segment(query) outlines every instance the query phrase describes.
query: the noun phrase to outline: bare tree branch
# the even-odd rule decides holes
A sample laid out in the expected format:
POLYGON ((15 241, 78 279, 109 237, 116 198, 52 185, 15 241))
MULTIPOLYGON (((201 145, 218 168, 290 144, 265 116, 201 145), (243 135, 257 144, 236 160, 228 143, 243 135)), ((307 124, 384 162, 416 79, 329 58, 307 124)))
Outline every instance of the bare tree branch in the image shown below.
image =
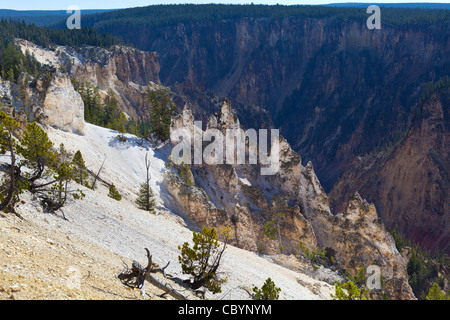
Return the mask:
POLYGON ((166 277, 165 269, 166 269, 170 262, 166 264, 166 266, 160 269, 152 260, 152 256, 147 248, 145 248, 147 256, 147 266, 145 269, 142 265, 135 261, 134 260, 132 264, 131 271, 126 265, 126 270, 121 272, 117 277, 126 285, 140 289, 141 295, 145 295, 145 281, 147 281, 165 292, 174 298, 178 300, 187 300, 189 299, 174 289, 168 284, 162 282, 152 275, 152 273, 162 273, 166 277))

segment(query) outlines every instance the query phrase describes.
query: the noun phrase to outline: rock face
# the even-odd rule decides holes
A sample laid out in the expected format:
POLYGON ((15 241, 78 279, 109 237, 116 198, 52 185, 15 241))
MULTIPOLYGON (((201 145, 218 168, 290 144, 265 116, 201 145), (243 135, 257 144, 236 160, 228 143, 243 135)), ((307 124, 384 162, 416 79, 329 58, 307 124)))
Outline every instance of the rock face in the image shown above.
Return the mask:
POLYGON ((122 108, 130 117, 136 118, 146 115, 144 111, 146 107, 145 96, 146 88, 149 83, 160 83, 159 74, 160 68, 157 54, 153 52, 147 52, 127 47, 117 46, 107 49, 85 46, 78 48, 65 48, 65 55, 61 58, 63 62, 68 67, 68 71, 71 76, 79 80, 83 79, 90 82, 104 91, 111 89, 115 92, 122 108))
MULTIPOLYGON (((200 164, 191 166, 196 185, 188 186, 172 172, 164 179, 167 189, 177 201, 188 219, 199 227, 206 225, 216 227, 233 226, 235 238, 234 244, 248 250, 269 253, 275 253, 280 251, 279 246, 283 246, 283 252, 297 252, 299 241, 312 250, 316 249, 316 240, 311 226, 301 213, 299 206, 288 203, 278 184, 272 185, 270 181, 260 177, 260 166, 223 164, 215 165, 200 164), (275 218, 280 227, 280 232, 277 241, 268 240, 263 234, 265 224, 275 218), (278 213, 282 214, 282 218, 277 218, 278 213)), ((224 102, 220 111, 210 117, 206 129, 217 129, 225 133, 225 129, 240 128, 239 120, 229 104, 224 102)), ((173 121, 173 129, 184 128, 193 133, 195 129, 192 114, 189 109, 185 109, 182 115, 173 121)))
POLYGON ((448 173, 450 169, 449 148, 449 130, 450 126, 448 112, 450 105, 447 93, 438 91, 425 101, 420 111, 412 122, 411 128, 403 139, 386 151, 364 157, 354 161, 354 168, 346 173, 333 189, 330 196, 334 198, 334 206, 338 208, 344 206, 351 189, 357 189, 363 196, 376 204, 378 210, 386 225, 391 228, 398 228, 400 232, 431 250, 440 249, 450 255, 450 182, 448 173))
POLYGON ((390 296, 396 299, 415 299, 414 295, 407 281, 407 277, 406 262, 396 248, 393 237, 386 231, 383 223, 378 216, 375 206, 362 199, 357 192, 350 200, 346 211, 332 217, 327 216, 320 219, 320 223, 314 223, 315 229, 322 229, 321 234, 327 234, 323 239, 323 245, 332 248, 336 254, 335 256, 339 264, 343 265, 354 274, 363 266, 367 269, 371 265, 377 266, 386 281, 384 287, 390 296))
MULTIPOLYGON (((300 254, 300 242, 308 249, 326 248, 334 257, 339 268, 346 269, 355 274, 360 268, 375 264, 379 267, 386 284, 386 292, 391 298, 402 299, 415 299, 408 282, 405 262, 397 250, 392 237, 385 229, 383 224, 379 218, 374 205, 368 203, 356 193, 346 211, 337 215, 331 214, 328 198, 315 173, 311 163, 304 167, 298 154, 294 152, 284 138, 280 137, 279 171, 272 175, 262 176, 260 170, 261 164, 221 164, 215 165, 195 164, 188 167, 192 172, 193 183, 188 183, 182 178, 180 166, 176 166, 165 176, 164 186, 172 195, 182 215, 194 226, 200 228, 204 225, 220 229, 230 225, 234 230, 234 244, 244 249, 272 254, 281 252, 289 254, 300 254), (272 221, 276 228, 276 240, 270 240, 264 233, 267 223, 272 221)), ((240 122, 234 111, 228 103, 223 102, 221 111, 211 116, 205 129, 217 129, 223 132, 227 129, 240 127, 240 122)), ((200 128, 194 127, 194 118, 189 109, 185 108, 184 112, 174 120, 172 130, 183 128, 192 133, 200 128)))
MULTIPOLYGON (((381 30, 368 30, 364 21, 337 21, 333 18, 311 19, 291 17, 282 19, 248 18, 186 23, 182 22, 175 25, 143 28, 138 34, 126 29, 131 41, 140 49, 158 51, 161 68, 160 76, 163 84, 187 83, 196 86, 204 86, 218 96, 226 96, 240 103, 259 106, 267 110, 284 137, 305 161, 312 161, 324 189, 329 192, 347 171, 351 174, 354 163, 361 157, 391 142, 394 138, 409 128, 408 122, 419 99, 425 82, 436 81, 450 71, 450 57, 446 54, 450 49, 449 26, 447 22, 420 25, 406 24, 400 27, 384 24, 381 30)), ((444 215, 445 197, 428 198, 433 204, 409 212, 407 207, 400 216, 398 209, 387 213, 391 206, 386 206, 380 214, 389 227, 396 225, 406 231, 413 221, 420 227, 424 218, 428 228, 439 230, 428 238, 429 231, 423 230, 416 233, 413 240, 420 240, 419 233, 425 235, 423 245, 442 248, 445 239, 437 236, 441 229, 435 215, 444 215), (412 220, 403 219, 408 214, 412 220), (432 244, 434 238, 438 245, 432 244), (412 212, 418 217, 412 218, 412 212)), ((375 193, 370 196, 371 202, 395 202, 380 183, 379 189, 373 191, 384 199, 376 198, 375 193)), ((414 210, 417 194, 401 192, 402 203, 409 202, 414 210)), ((403 183, 398 180, 391 187, 402 190, 403 183)), ((436 188, 434 182, 424 184, 424 190, 436 188)), ((370 194, 361 191, 368 199, 370 194)), ((413 235, 412 231, 403 235, 413 235)))
POLYGON ((81 134, 85 134, 84 108, 84 104, 78 92, 76 92, 67 73, 61 71, 55 68, 48 66, 39 76, 36 80, 24 73, 20 76, 18 82, 20 85, 7 82, 1 82, 0 87, 0 96, 3 106, 10 115, 14 115, 21 125, 24 130, 28 121, 35 120, 40 123, 52 126, 61 130, 81 134))
POLYGON ((80 95, 74 88, 68 75, 57 70, 56 69, 46 90, 43 92, 44 96, 42 104, 42 112, 45 116, 44 123, 65 131, 68 131, 80 134, 85 134, 84 108, 84 104, 80 95))

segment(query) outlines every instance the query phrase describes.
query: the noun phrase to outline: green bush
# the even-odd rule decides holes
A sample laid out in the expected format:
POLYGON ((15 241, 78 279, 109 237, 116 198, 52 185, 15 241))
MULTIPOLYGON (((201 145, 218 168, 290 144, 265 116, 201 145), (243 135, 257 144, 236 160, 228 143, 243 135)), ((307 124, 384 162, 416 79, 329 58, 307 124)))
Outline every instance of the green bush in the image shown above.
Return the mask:
POLYGON ((335 295, 331 294, 331 297, 335 300, 369 300, 370 298, 369 293, 370 293, 368 289, 366 288, 361 289, 355 284, 351 281, 347 281, 349 282, 343 283, 339 282, 335 284, 335 295))
POLYGON ((108 195, 109 197, 114 199, 118 201, 120 201, 122 198, 121 194, 119 193, 114 184, 111 184, 109 187, 109 191, 108 195))
POLYGON ((267 278, 265 282, 261 288, 259 288, 255 286, 253 289, 254 296, 259 300, 278 300, 279 298, 279 294, 281 290, 280 288, 276 287, 275 283, 269 278, 271 277, 267 278))
POLYGON ((191 288, 195 290, 203 286, 214 294, 221 292, 221 285, 226 282, 226 278, 222 278, 217 272, 223 254, 226 248, 227 243, 231 237, 231 233, 228 227, 224 230, 225 242, 221 250, 220 247, 217 232, 214 228, 209 228, 204 226, 201 233, 193 232, 193 245, 192 249, 187 241, 181 246, 177 247, 182 251, 178 258, 181 265, 183 274, 187 274, 192 276, 191 288))
POLYGON ((450 300, 449 294, 446 295, 442 292, 440 287, 438 283, 435 282, 431 288, 430 289, 426 297, 426 300, 450 300))

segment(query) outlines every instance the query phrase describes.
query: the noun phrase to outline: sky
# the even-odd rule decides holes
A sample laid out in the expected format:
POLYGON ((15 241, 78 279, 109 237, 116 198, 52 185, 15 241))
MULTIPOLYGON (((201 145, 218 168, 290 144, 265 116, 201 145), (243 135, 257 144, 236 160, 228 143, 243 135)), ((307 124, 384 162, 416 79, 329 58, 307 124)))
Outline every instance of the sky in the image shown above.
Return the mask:
POLYGON ((146 6, 157 4, 188 3, 217 3, 240 4, 248 4, 253 2, 255 4, 281 4, 285 5, 300 4, 324 4, 350 2, 356 2, 372 4, 377 3, 398 3, 407 2, 411 3, 416 2, 429 2, 450 3, 450 0, 431 1, 423 0, 354 0, 343 0, 339 1, 333 0, 249 0, 192 0, 188 1, 164 0, 61 0, 57 1, 53 0, 0 0, 0 9, 31 10, 66 10, 69 6, 74 5, 78 6, 81 10, 85 9, 115 9, 146 6))
POLYGON ((78 6, 81 10, 85 9, 118 9, 125 8, 140 7, 157 4, 186 3, 217 3, 240 4, 248 4, 253 2, 255 4, 282 4, 286 5, 299 4, 325 4, 343 2, 359 2, 371 4, 377 3, 427 2, 450 3, 450 0, 433 1, 427 0, 367 0, 307 0, 192 0, 188 1, 164 0, 61 0, 57 1, 53 0, 0 0, 0 9, 31 10, 66 10, 69 6, 74 5, 78 6))

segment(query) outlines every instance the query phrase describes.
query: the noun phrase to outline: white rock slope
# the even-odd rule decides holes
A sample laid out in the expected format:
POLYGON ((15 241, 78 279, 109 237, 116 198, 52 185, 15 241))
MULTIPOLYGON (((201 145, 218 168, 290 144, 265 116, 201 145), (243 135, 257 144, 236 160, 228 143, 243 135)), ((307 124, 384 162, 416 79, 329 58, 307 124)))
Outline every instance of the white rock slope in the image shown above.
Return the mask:
MULTIPOLYGON (((157 262, 162 263, 171 261, 167 271, 171 274, 183 277, 177 257, 179 253, 178 246, 192 238, 192 231, 188 229, 182 219, 170 211, 171 200, 167 193, 161 186, 165 165, 166 152, 162 150, 154 150, 147 144, 141 147, 134 136, 128 135, 128 143, 119 143, 116 138, 117 132, 86 123, 86 132, 84 136, 49 128, 49 137, 57 145, 62 142, 69 151, 80 150, 90 168, 96 172, 106 158, 102 178, 109 182, 113 182, 125 198, 119 202, 107 197, 107 190, 103 185, 95 191, 85 189, 86 199, 73 201, 63 209, 68 221, 48 215, 47 220, 60 230, 74 236, 80 237, 124 257, 141 261, 145 258, 144 245, 152 251, 157 262), (139 185, 143 180, 145 175, 144 158, 147 151, 151 160, 152 185, 159 205, 158 215, 153 215, 137 209, 133 204, 139 185)), ((273 259, 230 246, 227 250, 220 270, 230 279, 223 287, 223 293, 207 298, 216 299, 223 297, 234 299, 249 299, 249 295, 241 287, 251 288, 262 285, 269 276, 281 289, 281 299, 329 299, 333 288, 327 283, 315 280, 308 276, 285 268, 278 264, 272 263, 273 259)), ((122 267, 118 265, 118 270, 122 267)))

